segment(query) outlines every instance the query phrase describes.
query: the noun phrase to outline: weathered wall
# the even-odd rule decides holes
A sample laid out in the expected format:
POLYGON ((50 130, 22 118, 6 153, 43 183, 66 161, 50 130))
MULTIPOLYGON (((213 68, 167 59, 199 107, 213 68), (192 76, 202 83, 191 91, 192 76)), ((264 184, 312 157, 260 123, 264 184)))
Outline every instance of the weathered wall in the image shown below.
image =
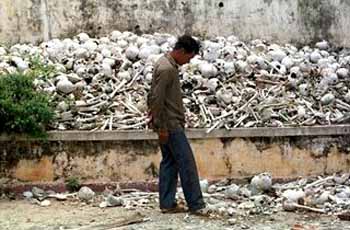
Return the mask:
POLYGON ((82 31, 88 32, 93 35, 104 34, 116 29, 121 30, 133 30, 138 25, 143 32, 168 32, 174 34, 180 34, 185 31, 204 36, 227 35, 234 34, 245 40, 257 38, 263 38, 278 42, 307 43, 322 39, 327 39, 340 46, 350 46, 350 36, 350 1, 346 0, 209 0, 146 0, 142 1, 136 0, 0 0, 0 42, 5 43, 36 41, 57 37, 70 36, 82 31))
MULTIPOLYGON (((156 140, 135 140, 133 141, 73 141, 21 142, 2 141, 0 147, 0 178, 14 178, 23 181, 61 181, 72 176, 78 177, 85 181, 95 180, 104 181, 117 181, 121 182, 134 181, 145 181, 157 178, 160 158, 160 154, 156 140)), ((316 175, 350 171, 350 141, 348 136, 325 136, 321 137, 271 137, 195 139, 191 141, 199 169, 200 177, 212 180, 221 179, 227 177, 237 178, 248 177, 266 171, 271 172, 275 178, 294 178, 300 176, 316 175)))

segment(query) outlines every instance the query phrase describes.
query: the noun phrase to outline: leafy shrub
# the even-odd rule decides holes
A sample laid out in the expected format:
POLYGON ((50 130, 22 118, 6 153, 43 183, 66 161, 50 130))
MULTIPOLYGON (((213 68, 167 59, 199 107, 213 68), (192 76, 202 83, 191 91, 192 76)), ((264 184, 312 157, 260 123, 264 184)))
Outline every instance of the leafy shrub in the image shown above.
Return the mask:
POLYGON ((45 79, 49 78, 50 76, 56 72, 55 69, 56 68, 52 65, 45 64, 43 60, 37 55, 33 56, 30 56, 29 59, 30 67, 30 71, 28 71, 28 74, 32 76, 37 78, 38 77, 45 79))
POLYGON ((70 192, 74 192, 79 190, 81 187, 81 185, 79 179, 75 177, 69 177, 71 178, 66 179, 65 183, 66 187, 70 192))
POLYGON ((26 134, 33 137, 46 137, 46 128, 54 116, 54 111, 50 103, 49 97, 42 92, 36 91, 33 84, 34 74, 14 73, 12 74, 4 75, 0 76, 0 133, 15 134, 26 134))

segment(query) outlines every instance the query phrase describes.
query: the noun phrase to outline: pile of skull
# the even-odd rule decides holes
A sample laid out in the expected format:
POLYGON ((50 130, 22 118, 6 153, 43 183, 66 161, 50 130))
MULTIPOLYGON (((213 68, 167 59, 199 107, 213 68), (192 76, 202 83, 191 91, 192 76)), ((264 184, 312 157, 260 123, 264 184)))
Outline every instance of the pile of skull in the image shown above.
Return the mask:
MULTIPOLYGON (((350 117, 350 97, 349 84, 350 50, 332 47, 327 41, 321 41, 312 46, 296 47, 289 44, 284 45, 272 44, 262 40, 255 40, 248 42, 241 41, 236 36, 218 37, 209 40, 201 41, 201 52, 190 63, 181 67, 180 76, 184 96, 183 100, 186 112, 187 128, 206 128, 208 132, 221 128, 230 129, 238 127, 285 127, 338 124, 346 123, 350 117)), ((176 42, 176 37, 168 34, 146 34, 139 36, 129 32, 113 31, 108 37, 92 38, 85 33, 79 34, 73 38, 49 40, 37 46, 29 44, 17 44, 7 48, 0 47, 0 74, 6 74, 18 71, 27 71, 34 67, 32 60, 38 60, 44 65, 53 67, 54 71, 47 76, 38 75, 34 83, 37 89, 48 93, 55 104, 57 116, 52 125, 52 129, 63 130, 73 129, 88 130, 108 130, 147 129, 147 109, 146 100, 152 79, 153 65, 160 56, 170 51, 176 42)))

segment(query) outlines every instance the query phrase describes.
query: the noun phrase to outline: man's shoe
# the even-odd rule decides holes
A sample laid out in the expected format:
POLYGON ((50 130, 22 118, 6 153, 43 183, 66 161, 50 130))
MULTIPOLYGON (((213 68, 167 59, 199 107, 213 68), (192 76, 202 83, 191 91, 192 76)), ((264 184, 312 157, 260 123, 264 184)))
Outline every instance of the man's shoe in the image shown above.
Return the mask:
POLYGON ((203 207, 205 208, 201 208, 196 210, 190 210, 190 214, 202 217, 210 217, 210 214, 213 212, 207 207, 203 207))
POLYGON ((182 213, 186 212, 185 208, 181 206, 176 206, 172 208, 161 209, 161 212, 164 214, 171 214, 178 213, 182 213))

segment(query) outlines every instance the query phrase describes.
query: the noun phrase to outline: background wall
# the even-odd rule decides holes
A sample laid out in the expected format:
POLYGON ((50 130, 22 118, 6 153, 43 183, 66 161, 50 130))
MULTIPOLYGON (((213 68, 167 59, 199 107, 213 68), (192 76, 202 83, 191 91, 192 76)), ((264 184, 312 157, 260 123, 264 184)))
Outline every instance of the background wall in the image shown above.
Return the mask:
POLYGON ((327 39, 339 46, 350 46, 350 1, 344 0, 208 0, 95 0, 0 0, 0 43, 11 44, 19 42, 36 42, 58 37, 72 36, 83 31, 93 35, 102 35, 115 30, 129 30, 134 31, 137 27, 143 32, 166 32, 174 34, 182 34, 184 31, 203 36, 225 36, 233 34, 244 40, 262 38, 276 42, 283 43, 289 42, 305 44, 323 39, 327 39))
MULTIPOLYGON (((18 142, 9 140, 0 142, 0 178, 16 179, 20 181, 31 182, 45 181, 52 182, 57 180, 62 181, 71 177, 77 177, 83 181, 102 181, 106 182, 115 181, 121 182, 140 181, 149 181, 157 179, 159 170, 159 164, 161 156, 157 141, 153 140, 113 141, 22 141, 18 142)), ((302 176, 320 175, 350 171, 350 141, 347 134, 343 136, 323 136, 315 137, 309 136, 287 137, 214 138, 205 139, 192 139, 191 143, 196 157, 200 177, 212 180, 224 179, 228 177, 235 178, 241 178, 250 177, 263 172, 271 172, 274 178, 287 179, 302 176)))

